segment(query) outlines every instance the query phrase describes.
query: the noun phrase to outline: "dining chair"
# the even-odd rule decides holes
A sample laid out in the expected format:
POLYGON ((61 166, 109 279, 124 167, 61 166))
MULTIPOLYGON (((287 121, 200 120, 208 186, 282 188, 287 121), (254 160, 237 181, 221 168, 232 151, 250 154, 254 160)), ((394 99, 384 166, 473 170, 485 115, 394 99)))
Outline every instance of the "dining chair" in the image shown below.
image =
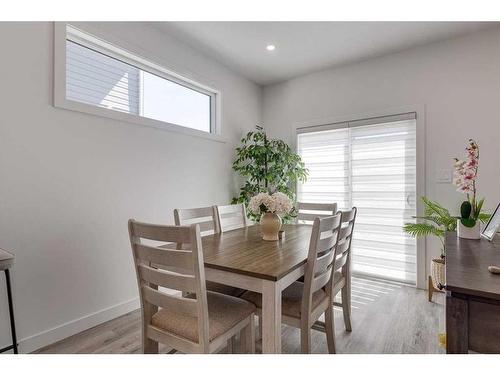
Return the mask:
POLYGON ((179 351, 187 353, 213 353, 222 347, 231 338, 241 331, 241 350, 247 352, 254 353, 255 347, 254 318, 255 306, 245 300, 214 292, 206 291, 202 247, 199 224, 188 226, 165 226, 138 222, 132 219, 128 223, 131 244, 140 296, 142 320, 142 349, 144 353, 158 353, 158 343, 163 343, 179 351), (164 242, 183 243, 183 249, 160 248, 150 243, 164 242), (160 291, 159 287, 190 293, 188 296, 172 295, 160 291))
MULTIPOLYGON (((184 225, 199 224, 201 236, 208 235, 216 233, 220 233, 220 230, 217 217, 217 212, 215 206, 206 207, 183 209, 174 209, 174 221, 176 226, 184 225)), ((213 282, 207 281, 206 286, 207 290, 221 293, 238 297, 242 295, 245 291, 245 290, 213 282)))
POLYGON ((218 224, 221 233, 237 229, 246 227, 248 225, 248 221, 246 213, 245 205, 241 203, 240 204, 228 205, 221 205, 215 206, 216 208, 218 224))
POLYGON ((324 218, 325 217, 334 215, 337 211, 337 203, 315 203, 297 202, 297 211, 296 223, 307 224, 312 224, 312 223, 316 217, 324 218))
MULTIPOLYGON (((301 353, 311 353, 311 331, 312 327, 322 314, 325 313, 325 329, 327 337, 328 349, 330 353, 335 353, 335 345, 333 311, 333 287, 337 279, 343 276, 338 272, 334 272, 338 237, 341 225, 341 212, 332 216, 321 218, 315 218, 313 223, 305 272, 304 283, 297 281, 292 284, 282 292, 282 323, 301 329, 301 353)), ((262 294, 249 291, 243 294, 242 298, 254 303, 258 307, 257 312, 261 318, 262 294)))

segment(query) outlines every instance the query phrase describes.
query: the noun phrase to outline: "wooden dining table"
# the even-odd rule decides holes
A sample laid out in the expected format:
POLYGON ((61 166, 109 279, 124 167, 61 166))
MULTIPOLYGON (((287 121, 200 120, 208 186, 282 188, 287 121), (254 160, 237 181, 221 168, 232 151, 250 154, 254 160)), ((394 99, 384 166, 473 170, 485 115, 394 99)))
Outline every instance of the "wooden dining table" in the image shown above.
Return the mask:
POLYGON ((202 239, 206 280, 261 293, 262 297, 262 353, 281 353, 281 292, 299 278, 304 275, 312 226, 298 223, 297 225, 283 225, 283 237, 277 241, 263 241, 260 228, 256 225, 221 233, 205 236, 202 239))

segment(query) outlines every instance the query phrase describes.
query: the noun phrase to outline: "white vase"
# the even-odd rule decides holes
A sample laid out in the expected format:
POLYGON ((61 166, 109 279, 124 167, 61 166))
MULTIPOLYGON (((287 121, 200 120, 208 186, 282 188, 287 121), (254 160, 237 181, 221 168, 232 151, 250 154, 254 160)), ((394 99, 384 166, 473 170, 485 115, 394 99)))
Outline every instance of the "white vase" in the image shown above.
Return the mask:
POLYGON ((470 239, 480 239, 480 222, 478 219, 474 227, 467 227, 462 224, 459 218, 457 221, 457 235, 459 238, 470 239))

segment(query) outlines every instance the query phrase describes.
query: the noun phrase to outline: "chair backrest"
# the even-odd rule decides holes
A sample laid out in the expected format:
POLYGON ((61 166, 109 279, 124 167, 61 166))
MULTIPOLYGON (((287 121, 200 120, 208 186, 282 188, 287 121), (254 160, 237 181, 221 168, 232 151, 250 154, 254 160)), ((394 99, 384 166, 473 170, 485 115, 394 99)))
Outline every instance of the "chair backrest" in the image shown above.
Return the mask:
POLYGON ((313 203, 297 202, 297 207, 298 211, 296 219, 296 223, 301 224, 312 224, 316 217, 323 218, 330 216, 335 215, 337 211, 337 203, 313 203))
POLYGON ((139 289, 144 327, 150 329, 151 319, 160 307, 181 315, 190 315, 198 318, 198 342, 200 346, 207 347, 209 340, 207 296, 206 291, 202 249, 199 225, 195 224, 188 226, 165 226, 138 222, 132 219, 129 222, 129 233, 139 289), (181 250, 163 248, 143 243, 143 240, 161 242, 182 243, 185 247, 181 250), (183 292, 195 294, 194 298, 185 298, 181 296, 170 295, 158 290, 158 286, 183 292))
POLYGON ((323 218, 316 218, 314 219, 310 242, 307 263, 304 278, 304 288, 302 304, 302 316, 310 316, 312 304, 312 297, 313 293, 327 285, 332 278, 335 259, 335 254, 341 226, 341 213, 339 212, 334 215, 323 218))
POLYGON ((352 238, 357 211, 358 208, 354 207, 350 210, 342 212, 342 220, 341 229, 339 235, 338 243, 336 253, 336 261, 334 267, 334 272, 342 268, 342 273, 346 276, 349 272, 349 268, 351 253, 352 238))
POLYGON ((174 209, 174 217, 175 225, 184 225, 199 224, 200 228, 200 232, 201 236, 203 236, 220 232, 218 225, 217 214, 214 206, 207 207, 184 209, 174 209))
POLYGON ((234 205, 228 205, 216 206, 217 217, 218 221, 218 226, 221 232, 226 232, 228 231, 245 227, 248 225, 245 206, 244 204, 236 204, 234 205))

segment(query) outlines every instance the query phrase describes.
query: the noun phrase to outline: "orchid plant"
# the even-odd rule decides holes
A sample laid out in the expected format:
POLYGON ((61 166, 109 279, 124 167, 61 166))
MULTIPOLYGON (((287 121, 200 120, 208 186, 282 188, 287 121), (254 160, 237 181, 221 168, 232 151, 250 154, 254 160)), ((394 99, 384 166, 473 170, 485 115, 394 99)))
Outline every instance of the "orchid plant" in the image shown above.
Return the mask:
POLYGON ((441 256, 445 258, 445 234, 449 231, 455 231, 457 226, 457 219, 459 219, 464 226, 470 227, 474 227, 478 220, 484 222, 488 220, 491 215, 484 213, 480 213, 485 199, 477 200, 476 181, 478 173, 479 157, 479 146, 474 140, 470 139, 466 149, 466 160, 454 159, 454 165, 455 169, 453 182, 457 187, 457 191, 467 195, 467 201, 463 202, 460 210, 461 216, 452 216, 448 210, 437 202, 431 200, 425 197, 421 197, 425 208, 423 216, 412 216, 421 222, 413 223, 405 223, 403 230, 412 236, 416 237, 433 235, 437 237, 441 242, 441 256))
POLYGON ((479 157, 479 145, 472 139, 470 139, 466 148, 466 159, 464 160, 454 159, 454 169, 455 167, 453 183, 457 187, 457 191, 466 194, 467 200, 462 203, 460 210, 461 215, 459 219, 464 226, 469 227, 474 227, 478 220, 484 222, 489 219, 489 215, 481 212, 484 202, 484 198, 478 200, 477 197, 476 180, 478 175, 479 157))

